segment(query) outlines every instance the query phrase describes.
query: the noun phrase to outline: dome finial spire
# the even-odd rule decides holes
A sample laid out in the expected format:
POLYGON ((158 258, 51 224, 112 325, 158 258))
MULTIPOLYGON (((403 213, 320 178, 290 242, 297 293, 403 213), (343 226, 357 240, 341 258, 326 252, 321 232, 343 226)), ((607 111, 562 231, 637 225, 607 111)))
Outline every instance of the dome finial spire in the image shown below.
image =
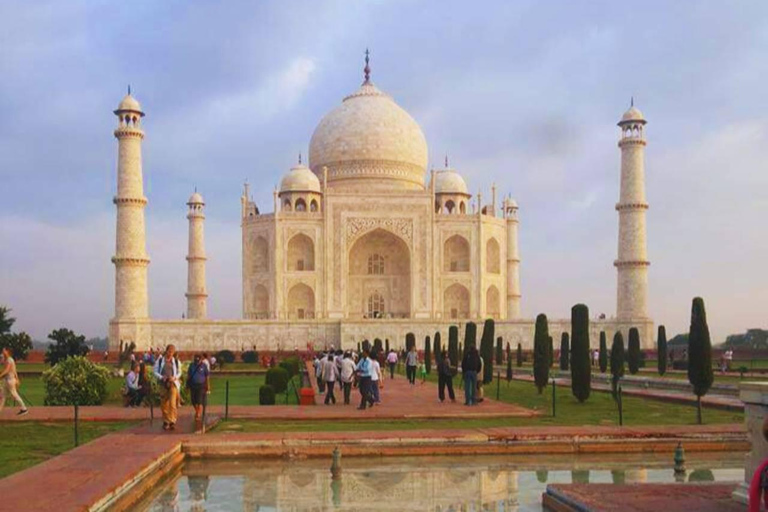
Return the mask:
POLYGON ((302 156, 301 152, 299 152, 298 157, 298 164, 301 165, 302 163, 302 156))
POLYGON ((366 48, 365 55, 364 81, 364 85, 370 83, 370 74, 371 70, 369 64, 369 57, 370 53, 368 48, 366 48))

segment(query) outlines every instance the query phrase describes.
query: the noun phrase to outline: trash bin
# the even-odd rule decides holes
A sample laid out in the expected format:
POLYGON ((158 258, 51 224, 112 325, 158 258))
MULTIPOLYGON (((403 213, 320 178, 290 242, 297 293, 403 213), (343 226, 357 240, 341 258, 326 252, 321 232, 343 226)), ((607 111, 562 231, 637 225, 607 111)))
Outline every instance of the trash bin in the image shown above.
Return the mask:
POLYGON ((300 405, 315 405, 315 396, 313 388, 301 388, 299 393, 300 401, 299 400, 300 405))

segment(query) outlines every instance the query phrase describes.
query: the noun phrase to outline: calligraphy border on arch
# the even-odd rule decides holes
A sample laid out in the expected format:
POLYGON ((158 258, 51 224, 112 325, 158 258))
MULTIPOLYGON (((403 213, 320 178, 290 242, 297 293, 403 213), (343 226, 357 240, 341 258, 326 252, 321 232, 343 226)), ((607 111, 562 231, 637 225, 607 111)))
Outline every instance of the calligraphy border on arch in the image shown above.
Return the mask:
POLYGON ((389 231, 403 239, 411 250, 413 249, 413 221, 409 218, 376 218, 354 217, 346 219, 346 241, 347 247, 351 247, 354 242, 366 234, 376 229, 381 228, 389 231))

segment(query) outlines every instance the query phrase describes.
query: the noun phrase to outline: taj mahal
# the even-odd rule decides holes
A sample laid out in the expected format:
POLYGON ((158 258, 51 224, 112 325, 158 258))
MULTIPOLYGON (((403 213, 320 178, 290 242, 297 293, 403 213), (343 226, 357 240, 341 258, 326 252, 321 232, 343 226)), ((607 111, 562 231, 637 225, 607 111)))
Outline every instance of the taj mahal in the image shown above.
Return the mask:
MULTIPOLYGON (((427 141, 418 123, 387 94, 372 83, 367 55, 362 85, 322 118, 311 136, 307 164, 300 162, 286 173, 274 193, 271 214, 252 200, 247 183, 240 196, 242 240, 242 316, 238 319, 209 319, 207 301, 206 274, 205 201, 196 191, 186 205, 189 226, 187 312, 183 319, 158 319, 150 317, 148 293, 149 258, 145 238, 145 207, 141 145, 145 136, 142 106, 129 92, 116 108, 118 149, 116 209, 115 312, 109 323, 110 348, 134 341, 138 349, 174 343, 182 350, 287 350, 328 347, 352 347, 364 339, 388 339, 393 347, 403 346, 406 333, 413 332, 419 340, 440 331, 445 340, 449 326, 492 318, 504 343, 532 348, 534 319, 521 317, 521 251, 518 244, 518 203, 508 195, 498 194, 494 184, 489 193, 472 195, 462 175, 446 161, 429 171, 427 141)), ((600 330, 611 339, 615 332, 638 328, 643 348, 653 347, 653 323, 647 311, 646 197, 644 179, 645 118, 634 105, 619 120, 620 180, 618 211, 617 299, 615 316, 590 320, 592 346, 596 346, 600 330)), ((570 319, 549 319, 550 334, 556 339, 570 328, 570 319)))

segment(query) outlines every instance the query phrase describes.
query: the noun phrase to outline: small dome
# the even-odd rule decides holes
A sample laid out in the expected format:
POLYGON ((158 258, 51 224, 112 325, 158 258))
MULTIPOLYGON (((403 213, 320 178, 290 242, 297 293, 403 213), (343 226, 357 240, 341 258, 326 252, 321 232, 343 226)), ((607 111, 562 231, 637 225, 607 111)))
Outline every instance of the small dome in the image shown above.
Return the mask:
POLYGON ((196 204, 203 205, 205 204, 202 196, 198 192, 194 192, 190 197, 187 204, 190 205, 196 204))
POLYGON ((444 170, 436 171, 434 176, 435 182, 435 193, 440 194, 458 194, 469 195, 466 183, 459 173, 452 169, 446 169, 444 170))
POLYGON ((130 111, 137 112, 143 115, 139 102, 129 93, 122 100, 118 106, 116 112, 125 111, 130 111))
POLYGON ((511 208, 519 209, 518 208, 518 204, 515 200, 510 198, 510 199, 507 200, 507 205, 511 208))
POLYGON ((633 105, 624 113, 621 119, 620 123, 635 122, 645 122, 645 119, 641 111, 633 105))
POLYGON ((314 192, 321 193, 321 187, 318 177, 306 166, 300 164, 290 169, 292 170, 285 174, 281 181, 280 188, 280 192, 314 192))

